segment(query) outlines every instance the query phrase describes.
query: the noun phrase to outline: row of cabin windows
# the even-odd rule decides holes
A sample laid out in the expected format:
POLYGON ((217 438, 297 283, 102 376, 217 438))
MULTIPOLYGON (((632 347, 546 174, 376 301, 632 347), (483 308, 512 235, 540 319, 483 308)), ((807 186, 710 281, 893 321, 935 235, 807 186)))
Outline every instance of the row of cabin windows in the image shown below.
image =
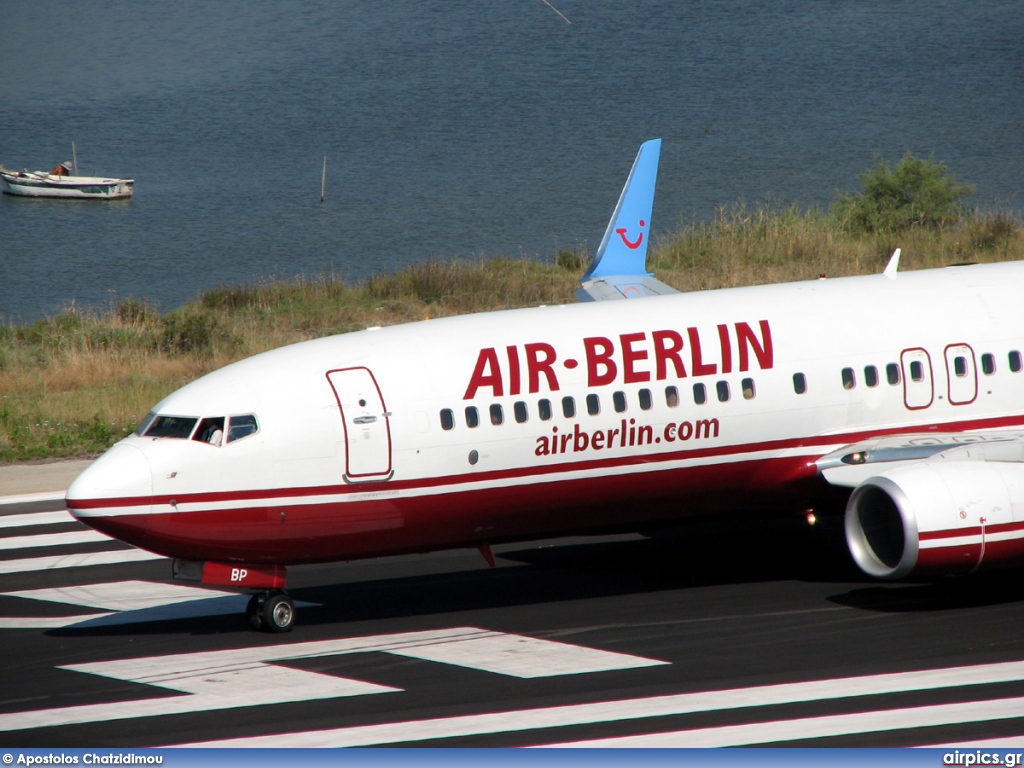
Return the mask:
MULTIPOLYGON (((953 374, 958 377, 966 377, 969 372, 968 358, 959 354, 953 358, 953 374)), ((890 363, 886 365, 886 380, 889 385, 894 386, 901 384, 901 369, 897 363, 890 363)), ((923 361, 915 360, 909 363, 909 374, 912 381, 919 382, 926 378, 923 361)), ((864 384, 871 389, 879 385, 879 371, 874 365, 864 367, 864 384)), ((1024 368, 1024 359, 1019 351, 1013 350, 1008 353, 1008 365, 1011 372, 1018 373, 1024 368)), ((993 375, 996 371, 995 355, 985 352, 981 357, 981 370, 984 375, 993 375)), ((856 373, 852 367, 845 367, 841 372, 843 388, 852 389, 857 386, 856 373)), ((794 378, 794 385, 798 394, 802 393, 796 380, 797 374, 794 378)), ((802 384, 806 392, 806 380, 802 384)))
MULTIPOLYGON (((571 395, 561 398, 560 407, 563 418, 574 418, 577 414, 576 400, 571 395)), ((516 401, 512 406, 514 420, 518 423, 526 423, 529 418, 529 410, 526 401, 516 401)), ((466 406, 465 411, 465 423, 468 428, 477 428, 481 422, 480 410, 475 406, 466 406)), ((665 404, 673 409, 680 405, 679 388, 671 384, 664 389, 665 404)), ((552 401, 543 397, 537 403, 538 416, 543 421, 550 420, 554 414, 552 401)), ((496 403, 488 407, 488 418, 493 425, 503 424, 505 420, 504 406, 496 403)), ((654 395, 650 389, 644 388, 638 391, 638 403, 641 410, 651 410, 654 405, 654 395)), ((601 414, 601 402, 599 394, 591 393, 585 397, 586 412, 590 415, 601 414)), ((627 411, 627 397, 624 391, 614 391, 612 395, 612 407, 617 414, 627 411)), ((709 399, 706 384, 697 383, 692 386, 694 404, 702 405, 709 399)), ((716 397, 721 403, 731 400, 731 389, 728 381, 718 381, 715 386, 716 397)), ((440 411, 441 426, 445 430, 455 429, 455 415, 452 409, 445 408, 440 411)), ((754 399, 756 392, 753 378, 744 378, 741 383, 741 389, 744 399, 754 399)))
MULTIPOLYGON (((902 380, 901 368, 896 362, 885 365, 885 380, 891 386, 898 386, 902 380)), ((863 369, 863 383, 870 388, 878 387, 881 380, 877 366, 869 365, 863 369)), ((525 423, 530 418, 526 401, 518 401, 513 404, 513 415, 516 423, 525 423)), ((857 372, 851 367, 844 367, 841 372, 842 384, 846 390, 857 387, 857 372)), ((540 399, 537 404, 538 416, 543 422, 553 418, 553 403, 548 399, 540 399)), ((715 383, 715 393, 719 402, 728 402, 731 398, 731 389, 728 381, 721 380, 715 383)), ((694 383, 692 387, 694 404, 703 405, 708 401, 708 390, 704 383, 694 383)), ((1008 353, 1008 364, 1010 371, 1016 373, 1024 369, 1024 359, 1019 351, 1013 350, 1008 353)), ((575 418, 577 411, 575 399, 571 396, 561 398, 561 413, 566 418, 575 418)), ((670 384, 664 391, 666 406, 674 408, 680 405, 679 388, 670 384)), ((799 371, 792 376, 794 392, 800 396, 808 391, 807 376, 799 371)), ((922 361, 913 360, 908 367, 911 380, 918 383, 926 377, 922 361)), ((995 356, 990 353, 981 354, 981 369, 984 375, 993 375, 996 370, 995 356)), ((476 405, 465 408, 465 419, 467 427, 476 428, 482 423, 476 405)), ((505 422, 504 409, 500 404, 492 404, 487 411, 492 424, 499 425, 505 422)), ((638 392, 639 407, 644 411, 653 408, 653 392, 645 387, 638 392)), ((588 415, 597 415, 602 411, 598 394, 587 394, 585 401, 588 415)), ((612 393, 612 404, 616 414, 627 410, 626 392, 617 391, 612 393)), ((969 370, 967 357, 958 356, 953 359, 954 376, 966 377, 969 370)), ((749 400, 757 396, 753 378, 744 378, 741 383, 742 397, 749 400)), ((440 416, 443 429, 450 430, 455 428, 455 415, 451 409, 442 409, 440 416)))

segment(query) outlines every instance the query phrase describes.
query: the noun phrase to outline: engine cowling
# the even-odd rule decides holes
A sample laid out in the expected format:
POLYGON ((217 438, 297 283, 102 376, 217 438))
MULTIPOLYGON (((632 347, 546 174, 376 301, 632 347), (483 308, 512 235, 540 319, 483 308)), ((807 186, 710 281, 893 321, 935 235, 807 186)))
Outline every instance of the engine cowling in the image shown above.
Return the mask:
POLYGON ((981 568, 1024 564, 1024 463, 967 460, 963 461, 926 461, 898 467, 867 479, 853 491, 846 508, 845 527, 848 546, 859 567, 869 575, 889 579, 917 576, 968 574, 981 568))

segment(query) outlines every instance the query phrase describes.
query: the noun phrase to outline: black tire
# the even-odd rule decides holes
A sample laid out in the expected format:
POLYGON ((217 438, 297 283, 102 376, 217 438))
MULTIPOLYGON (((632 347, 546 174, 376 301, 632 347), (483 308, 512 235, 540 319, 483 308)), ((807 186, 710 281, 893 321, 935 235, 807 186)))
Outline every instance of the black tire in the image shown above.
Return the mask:
POLYGON ((295 608, 292 600, 287 594, 281 593, 269 595, 264 601, 259 614, 262 620, 262 627, 265 631, 273 633, 283 633, 291 630, 295 620, 295 608))
POLYGON ((252 631, 261 631, 263 623, 262 614, 263 602, 262 595, 254 594, 249 601, 246 608, 246 617, 248 625, 252 631))

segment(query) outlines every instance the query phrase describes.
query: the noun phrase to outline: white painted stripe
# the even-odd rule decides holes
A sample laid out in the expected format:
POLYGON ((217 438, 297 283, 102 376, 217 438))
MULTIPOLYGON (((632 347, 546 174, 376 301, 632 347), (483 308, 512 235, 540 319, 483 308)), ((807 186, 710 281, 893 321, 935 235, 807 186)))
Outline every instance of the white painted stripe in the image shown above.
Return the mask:
POLYGON ((311 505, 361 503, 369 500, 378 501, 383 498, 412 498, 551 483, 621 475, 632 475, 713 465, 772 459, 781 455, 790 456, 808 455, 814 456, 840 448, 842 444, 831 446, 818 446, 790 449, 782 452, 771 450, 661 462, 631 464, 615 467, 603 467, 496 479, 476 480, 468 477, 465 481, 435 486, 376 490, 371 492, 283 496, 270 498, 194 502, 179 501, 175 508, 168 504, 107 507, 74 511, 74 515, 80 518, 159 514, 180 514, 193 512, 226 511, 243 508, 286 508, 293 505, 311 505))
POLYGON ((391 654, 421 659, 527 679, 662 665, 668 662, 653 660, 516 635, 489 634, 484 636, 389 650, 391 654))
POLYGON ((69 604, 112 611, 123 611, 142 610, 180 603, 228 596, 237 597, 237 593, 191 586, 140 581, 117 582, 8 592, 0 593, 6 596, 69 604))
POLYGON ((649 734, 547 745, 543 747, 649 748, 707 748, 744 746, 931 727, 1024 718, 1024 697, 937 705, 800 719, 776 721, 649 734))
MULTIPOLYGON (((249 595, 174 584, 128 581, 62 588, 32 590, 2 593, 8 596, 100 608, 115 612, 54 617, 0 617, 0 629, 48 629, 72 626, 96 627, 224 615, 242 615, 249 595)), ((310 607, 318 604, 296 601, 296 607, 310 607)))
POLYGON ((28 494, 5 496, 0 496, 0 506, 24 503, 60 501, 64 500, 66 491, 54 491, 28 494))
POLYGON ((46 512, 6 515, 0 516, 0 529, 58 524, 76 522, 67 510, 46 512))
POLYGON ((990 748, 1011 748, 1024 749, 1024 734, 998 738, 982 738, 974 741, 963 743, 959 742, 955 743, 928 745, 921 745, 921 748, 930 749, 939 749, 950 750, 960 748, 962 749, 967 748, 972 750, 990 748))
POLYGON ((136 549, 124 549, 120 550, 52 556, 14 560, 0 561, 0 575, 56 569, 60 569, 145 561, 149 560, 164 559, 159 555, 136 549))
MULTIPOLYGON (((503 712, 231 739, 177 746, 236 747, 353 747, 402 743, 593 724, 735 709, 995 683, 1024 679, 1024 661, 988 665, 931 670, 695 693, 503 712)), ((1022 702, 1013 717, 1024 717, 1024 700, 1010 700, 1022 702)))
POLYGON ((580 663, 566 664, 574 646, 536 639, 524 645, 490 643, 496 637, 518 638, 471 627, 287 644, 99 662, 59 667, 63 669, 190 693, 184 696, 0 714, 0 732, 6 731, 242 707, 382 692, 394 689, 327 675, 308 677, 289 667, 279 667, 296 675, 288 678, 266 670, 276 661, 381 651, 404 656, 444 656, 436 647, 451 643, 476 657, 474 668, 506 675, 505 669, 521 666, 509 660, 509 651, 516 646, 520 653, 526 652, 539 669, 548 669, 549 674, 564 674, 555 669, 573 667, 573 674, 581 673, 585 664, 597 665, 593 672, 611 668, 625 669, 662 663, 639 657, 580 647, 580 663), (548 662, 544 656, 553 655, 559 663, 548 662), (475 641, 483 641, 483 646, 471 648, 475 641))
POLYGON ((283 667, 256 664, 249 667, 197 675, 188 680, 154 682, 162 687, 180 690, 189 685, 200 693, 189 693, 159 698, 25 712, 0 716, 0 732, 81 723, 87 723, 229 709, 241 706, 254 706, 391 692, 399 689, 323 674, 283 667))
POLYGON ((58 533, 30 535, 0 538, 0 551, 5 550, 51 547, 71 545, 75 544, 100 542, 114 543, 114 540, 109 537, 92 530, 82 530, 58 533))
POLYGON ((0 629, 57 629, 71 626, 89 621, 104 619, 117 615, 112 613, 99 613, 97 614, 88 614, 60 617, 0 617, 0 629))

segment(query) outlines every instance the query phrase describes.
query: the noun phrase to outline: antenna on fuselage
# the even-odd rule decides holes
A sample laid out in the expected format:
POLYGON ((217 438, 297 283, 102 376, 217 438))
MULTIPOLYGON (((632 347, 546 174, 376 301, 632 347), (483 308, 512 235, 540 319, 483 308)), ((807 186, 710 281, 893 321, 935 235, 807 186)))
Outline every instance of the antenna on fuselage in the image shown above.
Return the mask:
POLYGON ((887 277, 891 279, 896 279, 901 253, 901 249, 896 247, 883 273, 887 277))

